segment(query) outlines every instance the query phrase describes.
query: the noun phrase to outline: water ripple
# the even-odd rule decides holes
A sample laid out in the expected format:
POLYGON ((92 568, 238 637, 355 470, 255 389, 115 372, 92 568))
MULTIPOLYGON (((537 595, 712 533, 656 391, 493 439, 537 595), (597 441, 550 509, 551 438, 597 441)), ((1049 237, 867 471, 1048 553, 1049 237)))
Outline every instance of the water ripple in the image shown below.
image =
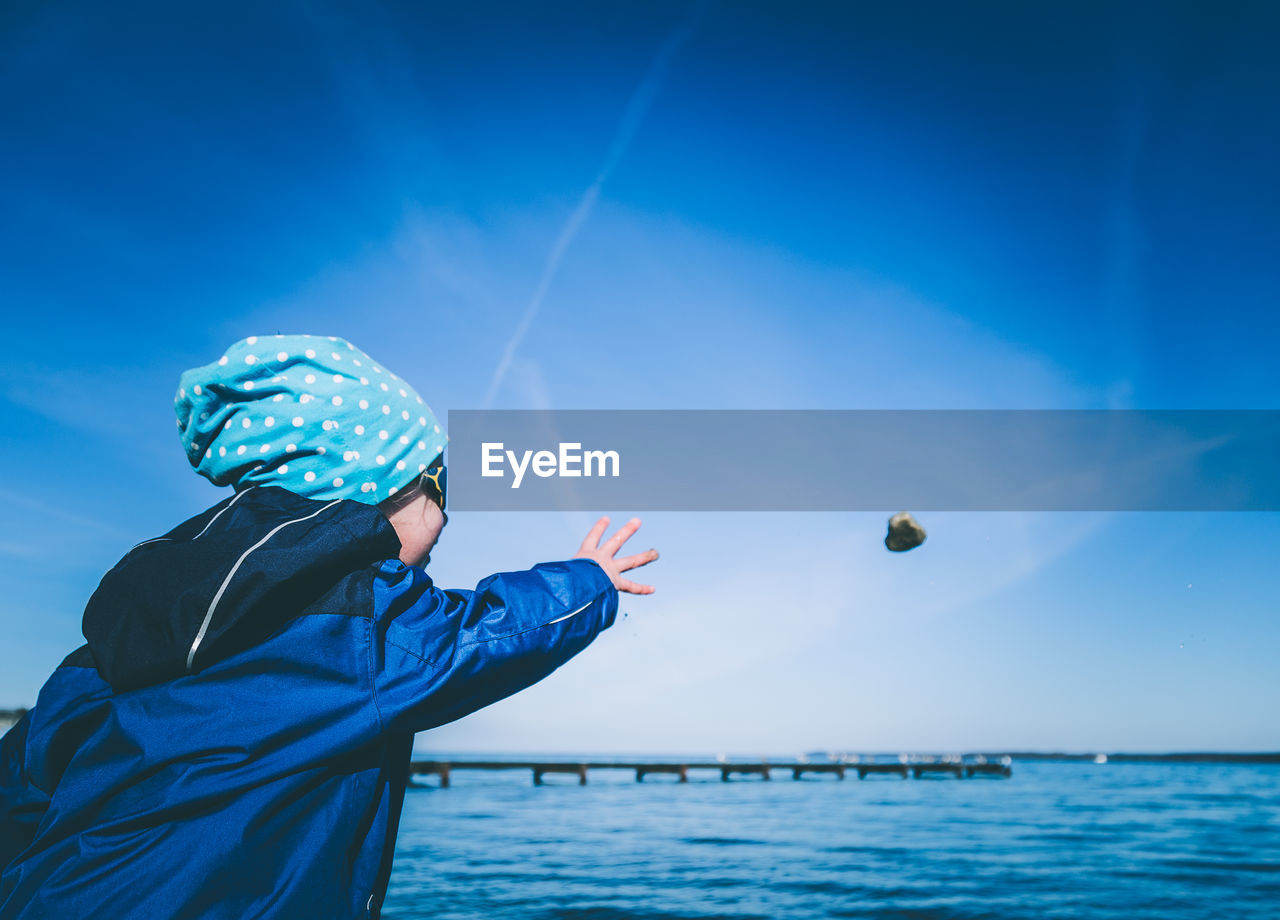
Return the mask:
POLYGON ((864 918, 879 920, 1039 920, 1217 920, 1229 903, 1232 920, 1274 920, 1280 889, 1280 767, 1255 765, 1081 764, 1017 764, 1013 779, 998 782, 798 783, 638 783, 592 777, 589 786, 531 786, 526 775, 458 773, 451 789, 413 789, 406 797, 393 876, 383 916, 389 920, 813 920, 864 918))

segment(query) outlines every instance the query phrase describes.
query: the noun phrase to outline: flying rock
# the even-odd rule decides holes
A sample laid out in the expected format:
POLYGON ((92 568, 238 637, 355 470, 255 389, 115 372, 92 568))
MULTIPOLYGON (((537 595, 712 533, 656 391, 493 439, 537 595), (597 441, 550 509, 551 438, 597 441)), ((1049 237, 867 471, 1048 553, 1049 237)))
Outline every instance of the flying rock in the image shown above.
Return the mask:
POLYGON ((885 545, 891 552, 905 552, 919 546, 925 542, 927 535, 923 527, 907 512, 900 512, 890 518, 888 524, 888 532, 885 539, 885 545))

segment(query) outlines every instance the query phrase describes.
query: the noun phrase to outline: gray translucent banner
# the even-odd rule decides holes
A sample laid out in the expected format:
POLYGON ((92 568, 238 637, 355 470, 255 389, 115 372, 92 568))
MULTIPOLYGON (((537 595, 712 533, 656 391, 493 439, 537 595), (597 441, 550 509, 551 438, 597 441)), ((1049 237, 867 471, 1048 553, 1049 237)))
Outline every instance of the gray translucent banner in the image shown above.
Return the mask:
POLYGON ((1280 410, 1160 411, 599 410, 463 410, 449 412, 449 510, 802 511, 1280 511, 1275 461, 1280 457, 1280 410))

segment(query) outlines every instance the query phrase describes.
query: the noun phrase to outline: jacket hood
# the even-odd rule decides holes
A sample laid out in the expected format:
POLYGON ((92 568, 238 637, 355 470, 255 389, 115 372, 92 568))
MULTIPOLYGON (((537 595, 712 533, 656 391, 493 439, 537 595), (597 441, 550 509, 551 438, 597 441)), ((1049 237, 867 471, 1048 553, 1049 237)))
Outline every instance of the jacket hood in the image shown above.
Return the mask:
POLYGON ((171 680, 201 670, 263 641, 353 572, 398 555, 402 547, 394 529, 376 507, 349 500, 311 500, 279 487, 259 486, 242 491, 176 527, 165 536, 136 545, 104 578, 88 602, 83 619, 83 632, 99 675, 118 693, 171 680))

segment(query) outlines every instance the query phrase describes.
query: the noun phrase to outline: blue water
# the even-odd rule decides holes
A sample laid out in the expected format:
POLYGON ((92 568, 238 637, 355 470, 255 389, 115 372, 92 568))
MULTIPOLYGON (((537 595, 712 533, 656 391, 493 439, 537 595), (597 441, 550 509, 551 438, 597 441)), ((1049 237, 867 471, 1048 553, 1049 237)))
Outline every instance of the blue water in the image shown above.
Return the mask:
POLYGON ((451 788, 413 788, 406 797, 393 877, 383 915, 390 920, 485 918, 588 920, 674 920, 678 918, 885 918, 891 920, 957 920, 961 918, 1162 918, 1280 919, 1280 766, 1016 763, 1011 779, 806 778, 798 783, 779 770, 770 783, 753 776, 722 784, 715 773, 693 774, 684 786, 660 775, 638 785, 627 771, 592 772, 585 788, 571 776, 553 776, 534 788, 528 772, 455 772, 451 788))

